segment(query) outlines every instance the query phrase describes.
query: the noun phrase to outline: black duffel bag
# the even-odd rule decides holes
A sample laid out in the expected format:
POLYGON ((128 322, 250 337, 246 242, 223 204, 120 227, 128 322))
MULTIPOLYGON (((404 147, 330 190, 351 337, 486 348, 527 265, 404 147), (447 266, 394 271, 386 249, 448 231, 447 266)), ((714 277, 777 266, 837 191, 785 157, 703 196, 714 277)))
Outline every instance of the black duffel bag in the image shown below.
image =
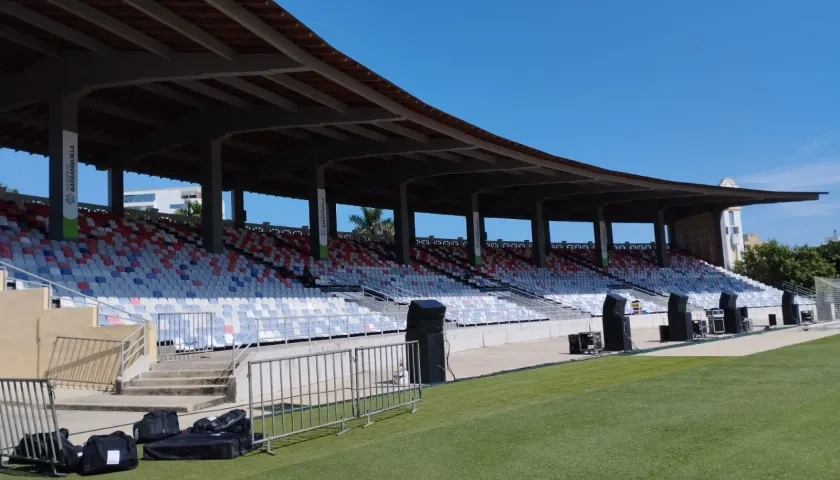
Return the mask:
POLYGON ((236 409, 217 417, 208 417, 197 420, 194 424, 192 430, 194 432, 207 432, 218 433, 222 432, 243 433, 250 433, 250 421, 247 419, 245 410, 240 409, 236 409))
POLYGON ((73 445, 69 440, 69 430, 62 428, 58 432, 27 434, 21 439, 13 454, 18 458, 12 458, 10 463, 23 464, 39 464, 43 466, 53 463, 53 458, 57 460, 57 471, 64 473, 73 473, 78 471, 79 462, 82 455, 82 447, 73 445))
POLYGON ((137 448, 135 440, 121 431, 116 431, 109 435, 99 435, 91 436, 85 444, 83 450, 81 474, 88 475, 124 471, 132 470, 138 466, 138 459, 137 448))
POLYGON ((141 444, 161 440, 175 435, 181 432, 177 412, 170 410, 154 410, 144 415, 143 419, 133 425, 133 436, 137 444, 141 444))

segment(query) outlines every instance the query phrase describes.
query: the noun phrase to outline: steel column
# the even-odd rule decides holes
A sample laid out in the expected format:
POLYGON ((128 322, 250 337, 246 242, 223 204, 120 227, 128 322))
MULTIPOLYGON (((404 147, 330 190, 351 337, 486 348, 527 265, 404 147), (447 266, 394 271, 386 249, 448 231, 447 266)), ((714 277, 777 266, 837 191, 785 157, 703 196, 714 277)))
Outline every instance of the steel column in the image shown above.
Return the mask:
POLYGON ((223 253, 222 220, 222 172, 221 141, 211 137, 205 137, 200 140, 201 164, 200 169, 202 204, 201 220, 202 226, 203 246, 210 253, 223 253))
POLYGON ((50 214, 49 237, 55 240, 66 240, 78 238, 78 165, 79 154, 78 133, 78 98, 59 97, 50 102, 49 109, 48 149, 49 153, 49 182, 50 214))

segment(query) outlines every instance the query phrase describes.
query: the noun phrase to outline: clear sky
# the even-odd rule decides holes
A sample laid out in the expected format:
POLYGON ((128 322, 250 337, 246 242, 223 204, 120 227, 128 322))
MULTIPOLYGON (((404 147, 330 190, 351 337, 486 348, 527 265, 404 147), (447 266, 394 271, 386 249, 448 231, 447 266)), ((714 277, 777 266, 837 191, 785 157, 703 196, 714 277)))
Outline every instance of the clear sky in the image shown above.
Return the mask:
MULTIPOLYGON (((840 2, 833 0, 648 1, 450 0, 402 1, 284 0, 280 3, 334 46, 426 102, 502 136, 557 154, 603 167, 675 180, 715 184, 727 175, 746 188, 830 191, 820 202, 744 208, 744 230, 789 243, 819 243, 840 225, 840 58, 840 2)), ((46 159, 0 150, 0 181, 30 194, 47 195, 46 159)), ((246 194, 249 221, 294 226, 307 225, 306 202, 246 194)), ((463 218, 418 215, 417 235, 466 236, 463 218)), ((87 166, 80 171, 80 201, 105 203, 106 175, 87 166)), ((487 219, 488 238, 530 239, 528 222, 487 219)), ((590 224, 552 223, 552 240, 588 241, 593 238, 590 224)), ((615 228, 615 241, 652 241, 652 225, 620 225, 615 228)), ((171 186, 175 182, 130 174, 126 178, 126 189, 171 186)), ((339 229, 347 229, 352 207, 339 206, 339 229)))

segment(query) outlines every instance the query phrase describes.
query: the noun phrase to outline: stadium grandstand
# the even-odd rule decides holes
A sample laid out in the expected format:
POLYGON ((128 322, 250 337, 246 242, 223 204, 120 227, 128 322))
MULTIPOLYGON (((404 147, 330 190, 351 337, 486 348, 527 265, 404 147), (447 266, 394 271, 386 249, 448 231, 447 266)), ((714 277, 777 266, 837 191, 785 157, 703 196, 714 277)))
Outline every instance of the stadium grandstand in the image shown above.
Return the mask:
POLYGON ((327 44, 277 4, 263 0, 149 1, 0 1, 0 143, 2 147, 46 156, 49 161, 49 198, 7 196, 0 203, 0 259, 13 286, 49 285, 60 308, 97 305, 100 326, 153 322, 161 315, 210 313, 215 319, 210 332, 172 330, 162 321, 157 339, 183 345, 207 341, 214 347, 242 345, 256 337, 266 342, 316 339, 399 331, 405 327, 405 306, 411 299, 436 298, 448 306, 447 323, 460 326, 584 318, 600 315, 605 293, 617 292, 638 301, 640 312, 663 312, 670 292, 685 292, 698 308, 716 307, 722 289, 737 292, 744 307, 778 306, 782 292, 725 270, 721 212, 733 206, 818 200, 820 193, 764 191, 675 182, 604 169, 537 150, 497 136, 424 103, 327 44), (200 222, 124 209, 123 177, 126 171, 200 184, 203 206, 200 222), (308 200, 310 229, 248 224, 245 191, 308 200), (395 239, 364 238, 337 230, 336 203, 393 209, 395 239), (466 239, 417 238, 413 229, 416 212, 464 216, 466 239), (107 172, 109 206, 79 205, 77 161, 107 172), (486 239, 484 218, 524 219, 531 222, 531 242, 486 239), (549 238, 549 221, 591 222, 595 242, 574 245, 549 238), (612 223, 653 223, 656 241, 646 245, 615 244, 612 223), (231 191, 232 221, 223 221, 222 191, 231 191))

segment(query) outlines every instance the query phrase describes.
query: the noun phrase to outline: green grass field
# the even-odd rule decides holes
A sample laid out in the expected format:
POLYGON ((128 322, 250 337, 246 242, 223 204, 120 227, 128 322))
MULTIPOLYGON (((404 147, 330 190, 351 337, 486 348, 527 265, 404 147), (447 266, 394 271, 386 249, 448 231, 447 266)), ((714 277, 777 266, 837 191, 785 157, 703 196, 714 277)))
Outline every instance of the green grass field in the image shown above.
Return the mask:
POLYGON ((276 457, 259 452, 233 461, 193 462, 142 462, 138 470, 114 476, 125 479, 226 479, 285 478, 298 480, 343 478, 374 479, 582 479, 631 478, 765 479, 840 478, 840 456, 836 454, 840 440, 840 335, 805 344, 743 358, 613 357, 496 376, 427 389, 417 413, 392 416, 365 429, 355 428, 341 436, 323 434, 276 449, 276 457))

